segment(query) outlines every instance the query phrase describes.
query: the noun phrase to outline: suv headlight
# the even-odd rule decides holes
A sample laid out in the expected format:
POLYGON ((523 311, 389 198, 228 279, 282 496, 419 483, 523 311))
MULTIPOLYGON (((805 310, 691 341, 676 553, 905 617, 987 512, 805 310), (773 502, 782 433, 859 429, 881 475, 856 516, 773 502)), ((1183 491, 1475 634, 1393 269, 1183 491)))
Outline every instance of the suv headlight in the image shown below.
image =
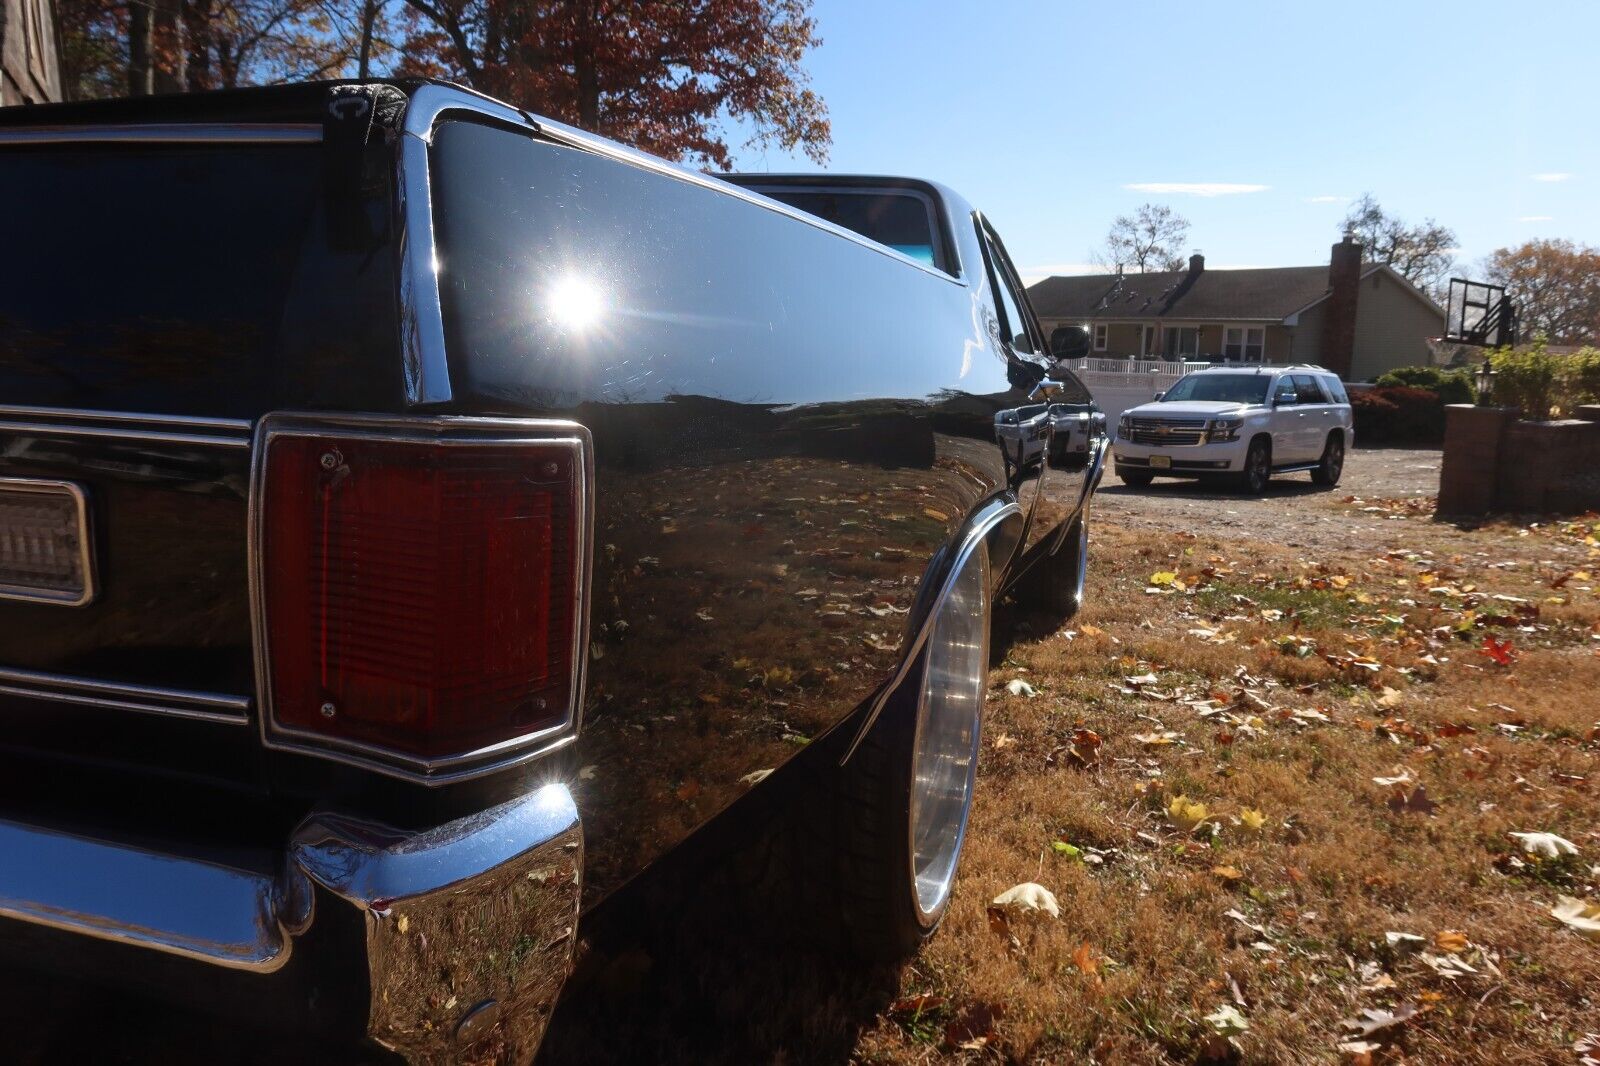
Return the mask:
POLYGON ((1237 440, 1244 422, 1243 418, 1220 418, 1211 420, 1207 436, 1208 442, 1224 442, 1237 440))
POLYGON ((1117 430, 1117 436, 1125 440, 1129 435, 1131 431, 1132 421, 1131 416, 1124 414, 1119 420, 1117 430))

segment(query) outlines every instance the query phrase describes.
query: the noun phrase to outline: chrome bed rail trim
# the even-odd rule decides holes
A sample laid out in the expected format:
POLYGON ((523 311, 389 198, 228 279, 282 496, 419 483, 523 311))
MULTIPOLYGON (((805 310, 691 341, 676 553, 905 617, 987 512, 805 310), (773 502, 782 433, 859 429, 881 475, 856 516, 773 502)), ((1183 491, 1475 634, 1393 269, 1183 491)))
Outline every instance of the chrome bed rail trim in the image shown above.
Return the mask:
POLYGON ((0 694, 63 703, 85 707, 143 713, 230 725, 247 725, 252 702, 249 697, 96 680, 58 674, 0 667, 0 694))
POLYGON ((89 437, 248 449, 250 445, 251 420, 43 406, 0 405, 0 432, 89 437))
MULTIPOLYGON (((865 718, 840 761, 841 766, 849 760, 876 721, 887 701, 902 685, 925 646, 939 614, 967 560, 992 530, 1008 517, 1021 514, 1021 507, 1013 500, 996 499, 985 505, 968 524, 966 533, 942 581, 938 595, 933 601, 910 641, 893 678, 873 697, 865 718)), ((1003 568, 996 563, 996 572, 1003 568)))
POLYGON ((321 143, 323 130, 320 124, 283 123, 113 123, 100 125, 72 126, 43 126, 0 129, 0 145, 79 143, 188 143, 192 144, 285 143, 321 143))

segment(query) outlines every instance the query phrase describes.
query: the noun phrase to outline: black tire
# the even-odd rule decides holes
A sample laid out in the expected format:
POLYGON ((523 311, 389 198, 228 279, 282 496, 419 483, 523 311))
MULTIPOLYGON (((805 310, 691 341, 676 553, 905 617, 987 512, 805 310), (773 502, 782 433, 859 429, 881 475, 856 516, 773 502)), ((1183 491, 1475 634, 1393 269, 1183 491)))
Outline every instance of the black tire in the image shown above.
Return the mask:
MULTIPOLYGON (((833 879, 845 948, 852 955, 871 962, 892 962, 910 955, 935 931, 949 904, 948 888, 935 907, 925 911, 919 900, 915 873, 913 804, 923 685, 938 626, 929 645, 840 773, 833 804, 835 873, 833 879)), ((972 765, 967 780, 966 810, 970 809, 971 775, 975 770, 985 682, 981 682, 971 706, 970 735, 972 765)), ((989 610, 986 555, 983 567, 981 674, 987 677, 989 610)), ((966 824, 965 809, 950 842, 957 860, 966 824)), ((950 866, 949 881, 954 881, 955 866, 950 866)))
POLYGON ((1120 480, 1126 485, 1137 488, 1147 487, 1152 483, 1154 476, 1151 472, 1127 469, 1118 467, 1117 474, 1120 480))
POLYGON ((1265 493, 1271 478, 1271 442, 1265 438, 1258 438, 1252 441, 1248 450, 1243 471, 1237 475, 1236 484, 1239 490, 1245 494, 1259 496, 1265 493))
POLYGON ((1318 465, 1311 473, 1312 482, 1320 486, 1329 487, 1337 486, 1341 478, 1345 455, 1343 434, 1336 431, 1330 434, 1318 465))

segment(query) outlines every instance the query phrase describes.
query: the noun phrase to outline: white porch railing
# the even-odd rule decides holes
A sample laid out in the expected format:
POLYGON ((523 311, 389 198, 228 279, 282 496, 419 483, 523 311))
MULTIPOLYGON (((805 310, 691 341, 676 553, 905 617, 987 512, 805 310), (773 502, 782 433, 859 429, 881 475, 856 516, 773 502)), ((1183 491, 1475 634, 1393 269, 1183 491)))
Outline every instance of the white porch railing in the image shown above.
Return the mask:
POLYGON ((1130 359, 1095 357, 1090 357, 1066 362, 1065 365, 1076 373, 1108 374, 1129 377, 1158 378, 1163 380, 1179 378, 1191 372, 1217 364, 1207 361, 1170 361, 1158 359, 1130 359))

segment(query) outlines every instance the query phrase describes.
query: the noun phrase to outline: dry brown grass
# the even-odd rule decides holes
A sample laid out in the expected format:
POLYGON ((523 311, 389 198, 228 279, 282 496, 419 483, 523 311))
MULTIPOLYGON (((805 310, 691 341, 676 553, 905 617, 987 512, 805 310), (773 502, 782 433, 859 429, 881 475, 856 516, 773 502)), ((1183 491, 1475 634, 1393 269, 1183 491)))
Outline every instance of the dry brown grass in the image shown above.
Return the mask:
POLYGON ((978 795, 955 900, 944 927, 902 976, 899 996, 932 995, 924 1010, 888 1009, 859 1038, 853 1055, 862 1062, 907 1063, 939 1059, 1130 1063, 1237 1057, 1250 1062, 1349 1062, 1341 1021, 1368 1009, 1420 1008, 1416 1019, 1378 1034, 1374 1060, 1471 1063, 1576 1062, 1573 1040, 1600 1027, 1600 948, 1547 915, 1557 893, 1594 895, 1599 851, 1600 598, 1581 568, 1587 529, 1495 527, 1465 534, 1413 516, 1395 534, 1408 552, 1299 559, 1289 548, 1175 536, 1162 542, 1098 525, 1089 609, 1064 632, 1021 641, 995 674, 978 795), (1058 896, 1062 918, 997 936, 984 912, 993 896, 1021 881, 1041 882, 1058 896), (1389 946, 1387 933, 1463 933, 1472 974, 1443 978, 1418 954, 1389 946), (1174 695, 1232 702, 1241 687, 1263 702, 1234 713, 1260 719, 1251 731, 1215 725, 1174 695), (1520 855, 1511 831, 1554 831, 1583 849, 1577 861, 1537 862, 1520 855), (1400 768, 1425 785, 1434 813, 1393 812, 1378 778, 1400 768), (953 1048, 946 1026, 986 1004, 1004 1008, 987 1042, 953 1048), (1214 820, 1194 835, 1173 828, 1163 805, 1179 793, 1206 804, 1214 820), (1249 1022, 1233 1049, 1220 1046, 1204 1017, 1231 1002, 1249 1022), (1077 727, 1103 737, 1098 763, 1085 770, 1064 753, 1077 727), (1479 651, 1486 634, 1512 641, 1517 661, 1501 667, 1479 651), (1163 570, 1199 587, 1147 595, 1150 576, 1163 570), (1053 850, 1053 840, 1107 852, 1099 866, 1053 850), (1177 732, 1181 742, 1152 748, 1133 737, 1159 731, 1177 732), (1004 683, 1020 676, 1037 688, 1036 697, 1009 696, 1004 683), (1245 808, 1267 815, 1259 834, 1238 822, 1245 808), (1311 709, 1329 719, 1297 722, 1291 712, 1311 709), (1350 655, 1378 661, 1376 671, 1344 661, 1350 655), (1451 554, 1428 552, 1446 530, 1451 554), (1124 678, 1150 673, 1157 682, 1130 687, 1124 678), (1234 909, 1265 934, 1224 915, 1234 909))

